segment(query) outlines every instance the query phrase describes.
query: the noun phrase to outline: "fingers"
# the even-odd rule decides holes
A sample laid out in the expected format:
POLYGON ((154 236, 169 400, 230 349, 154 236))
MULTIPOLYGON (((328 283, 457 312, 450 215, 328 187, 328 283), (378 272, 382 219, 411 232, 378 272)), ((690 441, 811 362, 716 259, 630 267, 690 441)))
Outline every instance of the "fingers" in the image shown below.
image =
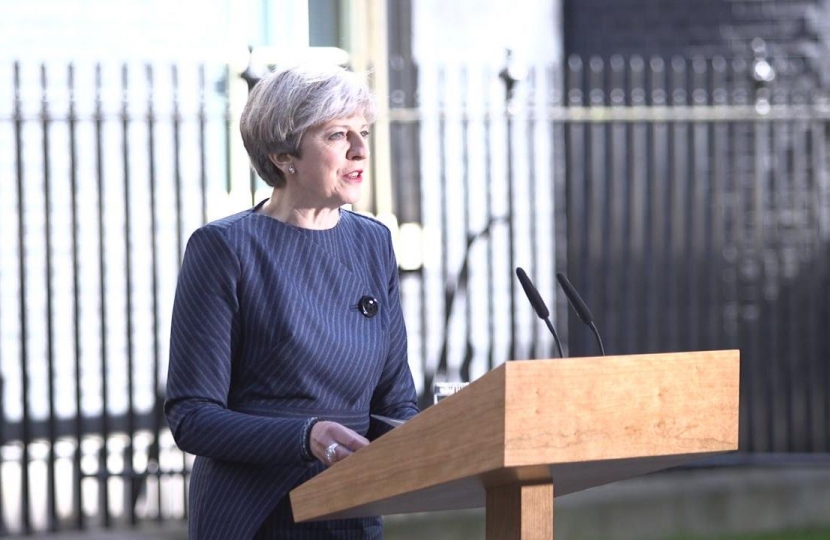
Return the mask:
POLYGON ((361 448, 369 444, 369 440, 356 432, 336 422, 320 421, 313 426, 310 435, 310 450, 315 457, 322 462, 331 465, 347 457, 361 448))

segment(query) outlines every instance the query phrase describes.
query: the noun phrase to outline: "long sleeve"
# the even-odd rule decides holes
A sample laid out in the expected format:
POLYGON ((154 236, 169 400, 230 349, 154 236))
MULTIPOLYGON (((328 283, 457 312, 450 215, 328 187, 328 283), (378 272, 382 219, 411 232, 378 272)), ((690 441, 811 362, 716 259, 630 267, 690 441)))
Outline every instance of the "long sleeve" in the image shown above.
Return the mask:
POLYGON ((206 226, 196 231, 188 243, 178 282, 172 317, 170 355, 165 413, 177 445, 189 453, 217 459, 241 462, 278 464, 284 466, 304 464, 303 435, 308 418, 277 418, 251 415, 227 409, 232 373, 232 361, 241 339, 240 309, 237 291, 241 270, 240 261, 218 227, 206 226))
MULTIPOLYGON (((371 407, 372 413, 399 419, 408 419, 418 413, 417 398, 411 373, 408 365, 407 336, 400 300, 398 267, 389 239, 389 255, 387 266, 389 273, 388 296, 389 308, 389 350, 382 374, 373 394, 371 407)), ((369 438, 375 438, 391 428, 385 424, 373 425, 369 438)))

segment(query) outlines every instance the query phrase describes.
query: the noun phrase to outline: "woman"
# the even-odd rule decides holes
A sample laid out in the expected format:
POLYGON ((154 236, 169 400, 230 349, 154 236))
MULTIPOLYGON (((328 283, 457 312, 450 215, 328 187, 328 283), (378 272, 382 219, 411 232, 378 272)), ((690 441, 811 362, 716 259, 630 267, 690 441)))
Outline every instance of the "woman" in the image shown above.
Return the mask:
POLYGON ((240 130, 254 169, 273 188, 272 196, 255 207, 199 228, 190 238, 179 277, 172 322, 166 415, 179 448, 196 456, 190 480, 190 537, 198 539, 295 538, 381 538, 382 531, 379 517, 294 524, 288 491, 363 447, 386 430, 370 414, 406 419, 417 414, 416 396, 407 361, 405 328, 399 301, 397 267, 389 231, 377 221, 340 208, 359 199, 368 164, 369 148, 367 140, 376 109, 369 89, 353 74, 341 68, 303 68, 274 72, 254 86, 241 117, 240 130))

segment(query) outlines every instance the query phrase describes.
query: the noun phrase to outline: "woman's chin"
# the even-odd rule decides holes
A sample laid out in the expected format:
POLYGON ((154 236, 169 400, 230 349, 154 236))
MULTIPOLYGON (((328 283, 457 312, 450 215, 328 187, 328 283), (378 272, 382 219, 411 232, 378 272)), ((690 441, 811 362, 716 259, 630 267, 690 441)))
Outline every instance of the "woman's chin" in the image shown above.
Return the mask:
POLYGON ((361 198, 362 194, 362 190, 358 186, 355 190, 354 188, 346 190, 340 194, 340 198, 342 202, 341 205, 350 204, 356 204, 361 198))

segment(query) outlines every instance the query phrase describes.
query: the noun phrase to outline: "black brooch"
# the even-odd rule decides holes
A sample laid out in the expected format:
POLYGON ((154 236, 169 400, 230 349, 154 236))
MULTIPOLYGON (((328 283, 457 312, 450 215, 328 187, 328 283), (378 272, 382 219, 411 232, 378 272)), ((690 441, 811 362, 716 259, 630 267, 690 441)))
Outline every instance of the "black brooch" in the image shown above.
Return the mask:
POLYGON ((370 318, 374 317, 377 313, 379 309, 379 302, 373 297, 367 295, 360 298, 358 304, 358 308, 365 317, 370 318))

